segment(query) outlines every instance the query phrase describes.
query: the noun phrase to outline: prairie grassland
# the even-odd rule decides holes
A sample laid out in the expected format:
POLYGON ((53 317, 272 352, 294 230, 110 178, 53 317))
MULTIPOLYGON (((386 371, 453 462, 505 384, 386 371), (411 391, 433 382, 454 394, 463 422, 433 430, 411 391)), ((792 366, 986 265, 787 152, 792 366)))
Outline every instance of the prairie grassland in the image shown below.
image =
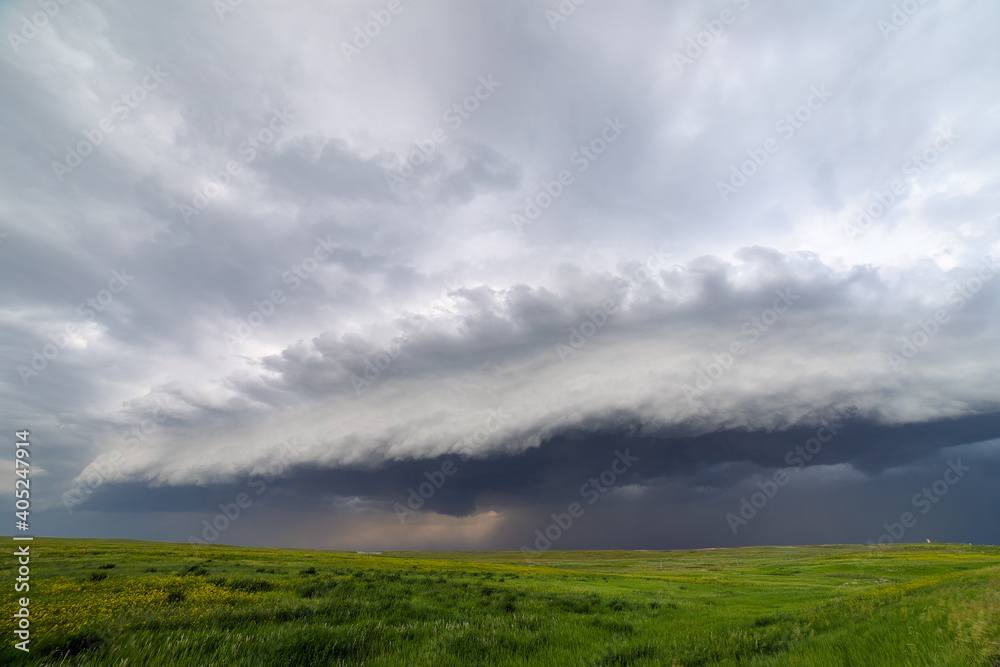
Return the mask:
MULTIPOLYGON (((289 666, 302 665, 617 665, 990 666, 1000 665, 1000 548, 957 545, 895 545, 882 549, 842 545, 657 552, 647 551, 553 552, 533 554, 529 562, 518 552, 386 552, 379 555, 219 546, 198 547, 151 542, 38 538, 32 544, 30 607, 32 636, 29 655, 15 649, 9 612, 0 664, 185 666, 190 665, 289 666)), ((14 611, 16 563, 8 556, 1 572, 6 612, 14 611)))

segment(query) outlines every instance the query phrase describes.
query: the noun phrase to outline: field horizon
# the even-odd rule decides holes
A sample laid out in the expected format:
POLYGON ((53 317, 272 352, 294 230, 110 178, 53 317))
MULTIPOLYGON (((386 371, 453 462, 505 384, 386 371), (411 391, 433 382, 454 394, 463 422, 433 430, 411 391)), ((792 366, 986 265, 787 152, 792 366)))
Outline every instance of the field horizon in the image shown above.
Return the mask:
MULTIPOLYGON (((653 550, 547 551, 524 556, 520 551, 354 551, 188 544, 125 539, 39 538, 31 542, 31 652, 26 655, 7 644, 0 655, 5 664, 84 665, 127 664, 160 665, 467 665, 724 665, 1000 665, 1000 547, 968 544, 818 545, 653 550)), ((17 567, 5 563, 2 577, 14 578, 17 567)))

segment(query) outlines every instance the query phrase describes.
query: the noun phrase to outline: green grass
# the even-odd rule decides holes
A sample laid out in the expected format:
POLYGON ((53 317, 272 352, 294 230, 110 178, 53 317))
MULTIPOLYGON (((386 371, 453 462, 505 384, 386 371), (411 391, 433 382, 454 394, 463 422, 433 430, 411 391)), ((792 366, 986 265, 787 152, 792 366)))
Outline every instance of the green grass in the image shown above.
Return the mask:
MULTIPOLYGON (((6 640, 0 651, 0 664, 63 665, 274 665, 657 665, 950 666, 1000 666, 1000 548, 957 545, 896 545, 880 550, 856 546, 775 547, 663 552, 553 552, 534 554, 529 562, 518 552, 386 552, 380 555, 208 546, 192 551, 191 546, 148 542, 38 538, 32 544, 30 607, 32 635, 30 656, 13 649, 11 618, 17 594, 5 596, 6 640)), ((16 563, 8 556, 0 573, 1 585, 13 592, 16 563)))

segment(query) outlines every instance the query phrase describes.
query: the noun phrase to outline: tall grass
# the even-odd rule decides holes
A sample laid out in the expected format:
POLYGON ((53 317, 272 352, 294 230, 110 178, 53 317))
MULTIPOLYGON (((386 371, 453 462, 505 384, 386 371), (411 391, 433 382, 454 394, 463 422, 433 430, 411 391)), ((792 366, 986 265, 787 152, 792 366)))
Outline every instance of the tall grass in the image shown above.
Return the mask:
MULTIPOLYGON (((392 553, 370 556, 333 552, 279 551, 218 546, 191 552, 190 547, 155 543, 42 539, 35 541, 31 587, 32 651, 27 657, 7 644, 0 652, 0 664, 69 665, 591 665, 952 665, 993 667, 1000 663, 1000 550, 954 545, 900 545, 873 553, 862 547, 796 547, 677 552, 548 552, 527 563, 519 553, 392 553)), ((6 562, 1 574, 9 584, 15 570, 6 562)))

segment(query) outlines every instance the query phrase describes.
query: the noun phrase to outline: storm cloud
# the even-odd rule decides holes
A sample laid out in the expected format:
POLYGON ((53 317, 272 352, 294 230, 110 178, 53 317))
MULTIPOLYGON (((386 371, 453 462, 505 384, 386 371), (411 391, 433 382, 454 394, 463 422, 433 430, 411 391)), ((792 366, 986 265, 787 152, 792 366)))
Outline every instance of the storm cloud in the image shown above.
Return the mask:
POLYGON ((931 506, 907 538, 997 543, 996 527, 982 520, 1000 506, 992 480, 1000 457, 1000 262, 996 42, 997 8, 956 2, 806 6, 792 2, 566 3, 370 3, 179 2, 166 7, 72 0, 41 22, 36 3, 12 2, 1 8, 0 82, 7 94, 0 108, 0 243, 4 424, 32 431, 38 532, 335 548, 522 548, 580 503, 581 512, 549 548, 647 548, 876 540, 901 512, 931 506))

